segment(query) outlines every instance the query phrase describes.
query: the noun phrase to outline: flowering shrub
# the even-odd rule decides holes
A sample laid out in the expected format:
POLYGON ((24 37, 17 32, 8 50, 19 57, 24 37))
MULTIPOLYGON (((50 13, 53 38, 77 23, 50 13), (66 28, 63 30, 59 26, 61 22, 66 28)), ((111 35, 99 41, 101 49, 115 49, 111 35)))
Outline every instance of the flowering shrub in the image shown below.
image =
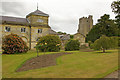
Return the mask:
POLYGON ((45 52, 47 51, 52 52, 60 51, 61 44, 61 40, 60 39, 58 36, 51 35, 47 35, 47 36, 40 37, 39 41, 37 42, 36 46, 38 46, 40 51, 45 52))
POLYGON ((18 35, 14 34, 9 34, 11 35, 7 35, 3 37, 2 44, 3 53, 9 54, 20 53, 27 52, 28 50, 28 48, 26 44, 22 39, 22 37, 21 39, 18 35))

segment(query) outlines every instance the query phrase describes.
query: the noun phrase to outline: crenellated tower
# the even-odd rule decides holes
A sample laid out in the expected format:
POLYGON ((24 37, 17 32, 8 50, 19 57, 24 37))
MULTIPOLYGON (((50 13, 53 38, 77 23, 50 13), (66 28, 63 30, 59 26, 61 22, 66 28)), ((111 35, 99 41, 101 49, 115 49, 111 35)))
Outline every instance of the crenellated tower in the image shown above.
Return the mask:
POLYGON ((91 29, 93 26, 93 18, 92 20, 93 16, 91 15, 89 15, 88 19, 87 17, 83 17, 79 19, 78 32, 79 33, 85 36, 87 35, 85 34, 89 34, 88 33, 91 29))

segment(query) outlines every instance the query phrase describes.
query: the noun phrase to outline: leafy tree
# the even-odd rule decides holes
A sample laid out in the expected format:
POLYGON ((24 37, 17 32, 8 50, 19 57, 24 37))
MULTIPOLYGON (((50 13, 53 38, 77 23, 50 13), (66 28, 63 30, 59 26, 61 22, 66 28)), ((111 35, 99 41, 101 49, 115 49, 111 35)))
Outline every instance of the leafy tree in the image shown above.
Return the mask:
POLYGON ((116 15, 115 19, 116 18, 116 20, 115 20, 117 25, 119 29, 118 37, 119 35, 120 37, 120 1, 118 0, 117 1, 113 1, 111 5, 112 10, 116 15))
POLYGON ((89 41, 94 42, 95 40, 100 38, 101 34, 100 33, 99 27, 96 23, 96 25, 94 25, 90 32, 86 35, 86 39, 85 39, 87 43, 89 41))
POLYGON ((110 47, 113 49, 118 48, 119 44, 118 46, 119 41, 119 37, 112 36, 114 37, 109 37, 110 39, 110 47))
POLYGON ((4 51, 2 52, 8 54, 21 53, 29 51, 28 50, 28 48, 26 44, 22 39, 22 38, 15 34, 10 34, 5 36, 4 36, 2 40, 2 48, 4 51))
POLYGON ((96 50, 103 50, 103 53, 105 53, 105 50, 110 48, 110 42, 109 38, 103 35, 104 36, 102 36, 94 42, 94 47, 92 47, 96 50))
POLYGON ((39 40, 36 45, 36 48, 40 48, 38 49, 43 52, 49 51, 50 52, 56 51, 54 52, 59 51, 60 51, 61 43, 61 41, 59 37, 54 35, 49 35, 41 37, 40 36, 39 40))
POLYGON ((108 37, 104 35, 103 35, 93 43, 92 48, 96 50, 103 50, 103 53, 105 53, 105 50, 115 48, 119 47, 118 46, 118 37, 108 37))
POLYGON ((65 51, 69 51, 78 50, 80 49, 80 42, 77 40, 70 40, 66 43, 65 47, 65 51))
POLYGON ((112 36, 118 36, 118 27, 116 25, 114 20, 110 19, 110 16, 106 14, 103 15, 103 17, 102 15, 100 19, 98 19, 98 23, 95 25, 93 27, 89 33, 88 33, 86 38, 86 42, 90 41, 94 42, 96 40, 100 38, 100 36, 105 35, 109 37, 112 36))

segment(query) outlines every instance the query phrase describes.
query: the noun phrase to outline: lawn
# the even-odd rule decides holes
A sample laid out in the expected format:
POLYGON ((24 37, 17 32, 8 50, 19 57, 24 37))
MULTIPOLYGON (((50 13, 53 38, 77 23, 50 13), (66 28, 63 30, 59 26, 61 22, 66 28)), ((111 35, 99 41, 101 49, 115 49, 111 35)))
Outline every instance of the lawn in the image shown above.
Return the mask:
MULTIPOLYGON (((25 61, 31 58, 36 56, 36 52, 34 51, 30 51, 26 53, 22 54, 6 55, 2 55, 2 76, 5 78, 101 78, 114 71, 118 69, 118 51, 116 50, 107 50, 107 53, 100 53, 100 51, 87 52, 77 51, 68 51, 74 54, 60 56, 62 57, 57 58, 57 64, 56 66, 52 66, 44 68, 31 70, 27 71, 20 72, 16 72, 14 71, 22 65, 25 61)), ((57 52, 47 52, 46 54, 59 53, 57 52)), ((39 55, 42 55, 44 53, 39 53, 39 55)), ((65 51, 60 51, 63 52, 65 51)))

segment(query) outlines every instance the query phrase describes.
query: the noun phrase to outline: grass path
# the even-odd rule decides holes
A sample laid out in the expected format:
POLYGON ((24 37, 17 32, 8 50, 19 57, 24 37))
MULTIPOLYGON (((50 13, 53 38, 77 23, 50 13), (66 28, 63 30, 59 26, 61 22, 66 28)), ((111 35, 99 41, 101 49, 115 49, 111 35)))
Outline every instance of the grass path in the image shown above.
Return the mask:
MULTIPOLYGON (((104 77, 108 74, 116 70, 117 70, 118 62, 118 54, 117 50, 108 50, 107 53, 97 53, 100 51, 94 52, 88 52, 72 51, 74 54, 62 56, 58 58, 57 59, 57 65, 55 66, 51 66, 46 68, 38 69, 31 70, 22 72, 15 72, 15 71, 22 63, 28 59, 29 59, 36 56, 36 52, 32 51, 28 51, 30 52, 24 54, 6 55, 2 55, 3 60, 2 58, 3 73, 3 77, 6 78, 46 78, 44 77, 49 78, 100 78, 104 77)), ((50 54, 54 52, 48 52, 45 54, 50 54)), ((57 53, 59 52, 55 52, 53 53, 57 53)), ((40 55, 42 54, 44 53, 40 53, 40 55)))

